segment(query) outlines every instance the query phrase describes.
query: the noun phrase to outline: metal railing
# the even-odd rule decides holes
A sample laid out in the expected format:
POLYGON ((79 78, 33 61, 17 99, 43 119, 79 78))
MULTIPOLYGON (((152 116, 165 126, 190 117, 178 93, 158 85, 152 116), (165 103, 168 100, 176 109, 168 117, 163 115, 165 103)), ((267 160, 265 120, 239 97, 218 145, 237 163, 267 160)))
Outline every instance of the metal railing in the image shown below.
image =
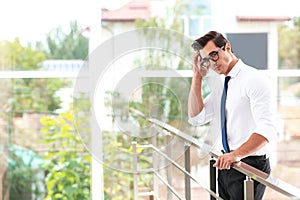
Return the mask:
MULTIPOLYGON (((133 158, 134 180, 134 200, 138 199, 138 174, 146 171, 138 171, 138 159, 137 148, 150 148, 156 152, 165 159, 182 172, 185 176, 185 198, 180 195, 172 186, 169 180, 164 179, 154 168, 147 171, 153 173, 168 189, 168 200, 172 198, 172 194, 179 199, 184 199, 191 200, 191 186, 190 181, 192 180, 196 183, 210 195, 211 199, 223 199, 216 193, 216 169, 213 165, 218 157, 217 153, 211 151, 210 154, 211 158, 209 163, 210 167, 210 188, 208 188, 199 182, 190 172, 190 145, 200 148, 206 145, 189 135, 167 124, 156 119, 150 118, 146 119, 150 122, 155 125, 160 127, 166 131, 170 134, 180 138, 185 142, 184 161, 184 167, 181 166, 172 159, 167 150, 167 154, 166 154, 159 150, 156 146, 151 144, 143 145, 139 145, 135 142, 132 143, 133 147, 133 152, 134 160, 133 158)), ((244 182, 244 199, 249 200, 253 200, 254 198, 253 179, 280 193, 292 199, 300 199, 300 189, 283 181, 257 169, 241 161, 234 164, 232 167, 246 176, 246 180, 244 182)), ((156 191, 152 191, 150 200, 156 198, 156 191)), ((144 117, 141 113, 138 112, 136 113, 144 117)), ((168 175, 166 179, 169 179, 168 175)))

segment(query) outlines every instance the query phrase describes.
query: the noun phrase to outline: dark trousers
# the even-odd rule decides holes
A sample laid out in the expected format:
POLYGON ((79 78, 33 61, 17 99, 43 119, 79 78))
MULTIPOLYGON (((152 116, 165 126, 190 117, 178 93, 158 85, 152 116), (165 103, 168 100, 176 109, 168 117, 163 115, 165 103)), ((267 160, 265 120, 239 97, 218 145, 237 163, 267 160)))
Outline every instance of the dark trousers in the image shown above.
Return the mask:
MULTIPOLYGON (((243 200, 244 198, 244 181, 247 177, 245 175, 232 168, 229 170, 218 170, 218 188, 219 196, 225 200, 243 200)), ((270 174, 271 170, 270 166, 269 159, 264 156, 250 156, 240 160, 260 170, 269 174, 270 174)), ((254 180, 254 196, 255 200, 261 200, 263 197, 266 187, 266 186, 254 180)))

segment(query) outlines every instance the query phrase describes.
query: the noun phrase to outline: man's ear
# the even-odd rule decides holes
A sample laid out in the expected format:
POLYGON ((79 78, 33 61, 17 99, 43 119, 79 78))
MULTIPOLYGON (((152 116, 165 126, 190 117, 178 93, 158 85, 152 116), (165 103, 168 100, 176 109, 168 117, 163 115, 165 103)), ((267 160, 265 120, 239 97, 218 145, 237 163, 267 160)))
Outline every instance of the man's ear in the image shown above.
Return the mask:
POLYGON ((225 50, 229 52, 232 52, 231 45, 228 41, 225 46, 225 50))
POLYGON ((226 43, 225 48, 227 51, 230 50, 231 50, 231 46, 230 43, 226 43))

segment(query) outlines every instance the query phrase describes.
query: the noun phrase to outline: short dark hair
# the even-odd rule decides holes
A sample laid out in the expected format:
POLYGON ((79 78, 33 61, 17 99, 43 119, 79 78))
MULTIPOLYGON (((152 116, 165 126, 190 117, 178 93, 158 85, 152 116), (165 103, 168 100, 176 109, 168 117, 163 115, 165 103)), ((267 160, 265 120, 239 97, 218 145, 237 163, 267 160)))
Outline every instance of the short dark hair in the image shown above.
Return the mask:
POLYGON ((192 46, 195 50, 199 50, 204 48, 204 47, 209 41, 213 41, 216 46, 219 47, 225 46, 228 41, 221 33, 214 31, 210 31, 203 36, 195 40, 192 46))

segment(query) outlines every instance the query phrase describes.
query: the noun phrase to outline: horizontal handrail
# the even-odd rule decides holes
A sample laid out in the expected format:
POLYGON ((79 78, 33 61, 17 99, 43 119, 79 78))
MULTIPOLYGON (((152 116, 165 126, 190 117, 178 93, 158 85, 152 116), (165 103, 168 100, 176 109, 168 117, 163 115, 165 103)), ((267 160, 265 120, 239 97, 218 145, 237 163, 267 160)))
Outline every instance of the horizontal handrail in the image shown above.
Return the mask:
MULTIPOLYGON (((251 178, 275 190, 276 191, 293 199, 300 199, 300 189, 279 179, 272 176, 253 167, 241 161, 240 161, 232 165, 233 168, 251 178)), ((201 148, 210 149, 208 145, 198 140, 182 131, 181 131, 174 127, 169 125, 170 124, 165 123, 153 118, 148 118, 141 112, 135 109, 131 108, 129 109, 141 117, 146 119, 150 122, 162 128, 172 134, 188 142, 197 148, 201 148)), ((211 150, 210 152, 209 152, 211 156, 217 159, 219 155, 211 150)))
MULTIPOLYGON (((278 192, 283 194, 293 199, 300 199, 300 189, 279 179, 274 177, 259 170, 241 161, 237 162, 232 167, 238 171, 267 186, 273 189, 278 192)), ((200 142, 196 139, 189 135, 171 126, 156 119, 150 118, 152 119, 148 119, 150 122, 177 136, 197 147, 200 148, 207 144, 205 144, 200 142)), ((210 150, 210 155, 215 158, 218 158, 218 154, 211 151, 210 150)))
MULTIPOLYGON (((245 163, 240 161, 241 162, 234 163, 232 167, 237 170, 241 172, 249 177, 254 179, 275 190, 291 198, 299 199, 300 197, 300 190, 294 186, 282 181, 282 180, 276 178, 249 165, 245 163)), ((211 151, 210 155, 215 158, 218 158, 218 155, 212 152, 211 151)))
POLYGON ((192 174, 187 171, 177 163, 168 156, 161 151, 153 145, 140 145, 136 147, 139 148, 151 148, 156 152, 160 154, 162 156, 177 168, 182 172, 187 175, 196 183, 202 188, 208 192, 208 193, 214 197, 219 200, 221 200, 223 199, 209 189, 201 184, 197 179, 192 176, 192 174))
POLYGON ((177 129, 176 128, 165 123, 153 118, 149 118, 148 121, 152 123, 159 126, 165 130, 169 132, 174 134, 180 138, 186 141, 187 141, 195 146, 195 147, 200 148, 203 144, 193 137, 177 129))
POLYGON ((183 200, 183 199, 171 185, 157 172, 154 170, 151 171, 165 184, 178 199, 183 200))

